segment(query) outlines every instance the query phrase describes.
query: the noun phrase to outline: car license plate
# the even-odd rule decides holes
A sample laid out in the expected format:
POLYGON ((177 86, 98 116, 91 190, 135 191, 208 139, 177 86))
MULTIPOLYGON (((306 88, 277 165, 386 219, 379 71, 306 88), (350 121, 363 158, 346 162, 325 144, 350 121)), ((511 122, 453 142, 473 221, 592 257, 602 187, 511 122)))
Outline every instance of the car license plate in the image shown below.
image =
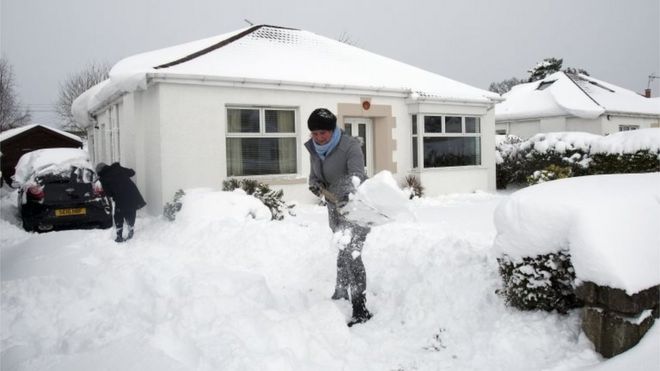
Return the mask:
POLYGON ((66 216, 81 215, 86 215, 86 208, 69 208, 67 209, 56 209, 55 212, 55 216, 58 217, 66 216))

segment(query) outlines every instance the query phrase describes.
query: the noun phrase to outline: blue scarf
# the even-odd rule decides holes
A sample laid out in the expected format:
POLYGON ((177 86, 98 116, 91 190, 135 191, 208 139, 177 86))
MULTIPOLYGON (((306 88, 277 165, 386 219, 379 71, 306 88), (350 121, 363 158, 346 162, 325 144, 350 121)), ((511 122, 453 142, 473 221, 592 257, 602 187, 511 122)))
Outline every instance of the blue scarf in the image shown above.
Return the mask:
POLYGON ((341 131, 339 128, 335 128, 332 136, 329 142, 323 145, 318 144, 312 140, 315 149, 321 160, 324 160, 329 153, 336 147, 340 140, 341 136, 341 131))

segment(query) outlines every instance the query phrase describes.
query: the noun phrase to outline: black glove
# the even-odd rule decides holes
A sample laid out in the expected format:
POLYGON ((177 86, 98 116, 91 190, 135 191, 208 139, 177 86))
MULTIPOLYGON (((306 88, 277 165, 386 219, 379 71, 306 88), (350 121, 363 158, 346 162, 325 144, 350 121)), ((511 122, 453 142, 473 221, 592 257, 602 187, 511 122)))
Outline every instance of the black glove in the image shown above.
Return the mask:
POLYGON ((309 189, 315 196, 320 197, 321 195, 321 189, 319 186, 315 185, 311 185, 310 184, 309 189))

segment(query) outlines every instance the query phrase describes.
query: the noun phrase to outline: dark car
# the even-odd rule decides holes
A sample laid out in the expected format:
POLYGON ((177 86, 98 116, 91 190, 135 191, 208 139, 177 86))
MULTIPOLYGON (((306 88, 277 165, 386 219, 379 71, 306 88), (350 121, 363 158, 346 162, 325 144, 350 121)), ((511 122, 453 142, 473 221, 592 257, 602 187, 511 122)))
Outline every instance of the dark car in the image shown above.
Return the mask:
POLYGON ((55 229, 87 228, 92 227, 109 228, 113 224, 110 204, 101 187, 96 175, 88 161, 66 159, 63 155, 73 154, 77 151, 85 152, 77 149, 66 151, 38 150, 34 152, 47 152, 36 154, 42 157, 47 156, 38 160, 38 166, 26 166, 19 173, 18 169, 21 161, 25 163, 36 162, 20 159, 17 168, 17 174, 21 175, 23 182, 18 181, 18 206, 24 229, 28 231, 49 231, 55 229), (48 164, 49 154, 54 155, 50 157, 54 163, 48 164))

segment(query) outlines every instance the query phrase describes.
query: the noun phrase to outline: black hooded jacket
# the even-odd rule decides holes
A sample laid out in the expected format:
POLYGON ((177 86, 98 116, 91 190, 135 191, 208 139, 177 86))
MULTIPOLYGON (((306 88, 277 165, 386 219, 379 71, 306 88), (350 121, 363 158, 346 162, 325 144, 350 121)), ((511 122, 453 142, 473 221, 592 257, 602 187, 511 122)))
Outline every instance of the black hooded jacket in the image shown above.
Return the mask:
POLYGON ((136 210, 144 207, 146 203, 139 191, 137 187, 130 178, 135 175, 135 171, 131 169, 123 167, 118 163, 114 163, 110 165, 103 167, 98 174, 101 184, 106 195, 112 198, 117 206, 121 210, 136 210))

